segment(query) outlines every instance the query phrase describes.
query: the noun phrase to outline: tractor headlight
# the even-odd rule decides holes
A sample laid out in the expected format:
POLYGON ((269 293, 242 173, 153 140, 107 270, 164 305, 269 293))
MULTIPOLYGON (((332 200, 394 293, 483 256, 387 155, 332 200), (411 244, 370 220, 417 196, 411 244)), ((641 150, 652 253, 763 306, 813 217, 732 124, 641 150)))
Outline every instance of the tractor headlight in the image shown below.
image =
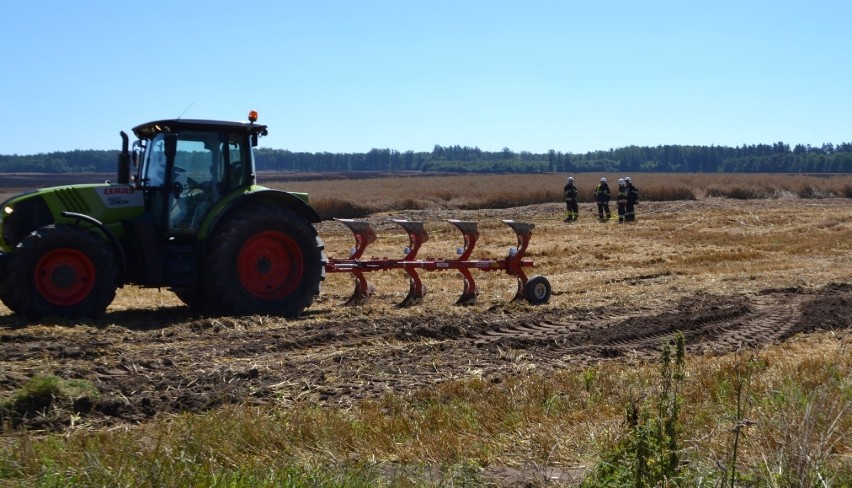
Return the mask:
POLYGON ((0 225, 4 225, 9 217, 15 211, 15 207, 14 207, 10 205, 3 205, 3 210, 0 214, 0 225))

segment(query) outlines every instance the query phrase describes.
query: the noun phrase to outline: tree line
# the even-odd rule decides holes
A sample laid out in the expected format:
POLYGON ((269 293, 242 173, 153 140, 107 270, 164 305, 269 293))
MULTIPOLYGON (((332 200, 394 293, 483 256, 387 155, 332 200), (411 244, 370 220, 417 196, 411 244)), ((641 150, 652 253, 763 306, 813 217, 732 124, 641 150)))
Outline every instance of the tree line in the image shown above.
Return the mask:
MULTIPOLYGON (((499 151, 484 151, 476 147, 435 145, 431 152, 399 151, 392 149, 373 149, 365 153, 295 152, 283 149, 260 148, 256 150, 256 169, 301 172, 353 172, 362 171, 395 172, 399 171, 477 173, 594 172, 707 172, 738 173, 852 173, 852 143, 824 144, 818 147, 799 144, 792 147, 782 142, 772 144, 743 145, 738 147, 673 145, 633 146, 577 154, 551 150, 546 153, 516 152, 506 147, 499 151)), ((94 172, 105 173, 116 171, 118 151, 96 150, 76 150, 32 155, 0 155, 0 173, 38 172, 43 173, 94 172)))

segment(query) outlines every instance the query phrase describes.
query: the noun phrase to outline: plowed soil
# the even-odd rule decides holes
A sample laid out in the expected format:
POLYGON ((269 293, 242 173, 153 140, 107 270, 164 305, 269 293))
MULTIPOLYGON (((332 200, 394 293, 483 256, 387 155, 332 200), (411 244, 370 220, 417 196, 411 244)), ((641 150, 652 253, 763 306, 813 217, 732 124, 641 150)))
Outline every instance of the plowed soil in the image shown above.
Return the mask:
MULTIPOLYGON (((588 209, 579 224, 562 223, 559 204, 479 212, 455 217, 483 221, 482 255, 499 256, 515 239, 499 218, 535 221, 537 226, 528 256, 536 260, 536 272, 548 276, 554 288, 551 303, 539 307, 511 301, 516 281, 500 272, 482 276, 480 303, 471 307, 450 307, 462 286, 454 273, 431 273, 423 277, 430 290, 423 304, 406 310, 394 307, 408 289, 403 275, 377 273, 378 292, 370 305, 358 308, 341 307, 352 284, 344 275, 329 275, 323 294, 303 316, 292 321, 274 317, 214 317, 194 315, 167 291, 124 288, 105 315, 94 320, 29 323, 0 306, 0 398, 6 399, 36 374, 90 381, 100 394, 76 400, 76 414, 61 418, 29 414, 22 422, 31 428, 61 429, 75 422, 97 426, 144 421, 163 414, 202 411, 233 403, 281 405, 302 402, 341 407, 390 392, 402 395, 449 380, 480 377, 496 382, 513 375, 575 367, 599 361, 637 361, 658 359, 662 343, 678 331, 684 333, 689 354, 718 354, 780 342, 796 334, 826 329, 846 333, 852 326, 852 205, 846 199, 813 202, 789 201, 731 202, 720 200, 647 204, 640 208, 639 222, 631 225, 594 222, 588 209)), ((459 237, 440 220, 451 216, 425 212, 401 216, 425 221, 442 247, 458 246, 459 237)), ((319 225, 329 255, 344 254, 352 237, 337 223, 319 225)), ((407 242, 388 223, 386 214, 373 217, 382 240, 399 248, 407 242)), ((399 253, 388 248, 375 244, 380 252, 399 253)))

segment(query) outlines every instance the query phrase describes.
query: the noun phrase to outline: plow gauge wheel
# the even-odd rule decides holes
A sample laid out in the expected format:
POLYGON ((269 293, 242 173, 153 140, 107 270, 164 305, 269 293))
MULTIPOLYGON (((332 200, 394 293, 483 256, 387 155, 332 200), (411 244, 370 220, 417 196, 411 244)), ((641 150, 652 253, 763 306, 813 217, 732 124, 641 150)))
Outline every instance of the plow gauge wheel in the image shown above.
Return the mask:
POLYGON ((524 295, 528 302, 535 305, 540 304, 547 303, 551 295, 551 286, 548 280, 543 276, 536 276, 527 281, 524 287, 524 295))

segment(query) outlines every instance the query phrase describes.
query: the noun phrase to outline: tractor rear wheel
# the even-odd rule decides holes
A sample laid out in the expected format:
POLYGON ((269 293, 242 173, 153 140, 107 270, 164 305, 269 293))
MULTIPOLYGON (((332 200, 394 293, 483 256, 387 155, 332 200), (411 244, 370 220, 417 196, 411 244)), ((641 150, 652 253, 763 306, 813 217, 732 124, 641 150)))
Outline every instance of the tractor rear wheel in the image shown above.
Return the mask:
POLYGON ((220 231, 212 238, 212 248, 205 261, 205 281, 207 285, 207 296, 219 312, 235 315, 258 314, 271 314, 294 317, 310 306, 318 293, 325 273, 323 247, 314 227, 305 219, 291 210, 269 204, 253 206, 239 210, 219 224, 220 231))
POLYGON ((9 288, 4 300, 11 310, 25 315, 31 319, 37 319, 47 315, 54 315, 66 317, 93 316, 100 315, 115 298, 117 269, 112 251, 101 238, 81 227, 60 224, 43 227, 33 232, 21 241, 10 259, 8 280, 9 288))

